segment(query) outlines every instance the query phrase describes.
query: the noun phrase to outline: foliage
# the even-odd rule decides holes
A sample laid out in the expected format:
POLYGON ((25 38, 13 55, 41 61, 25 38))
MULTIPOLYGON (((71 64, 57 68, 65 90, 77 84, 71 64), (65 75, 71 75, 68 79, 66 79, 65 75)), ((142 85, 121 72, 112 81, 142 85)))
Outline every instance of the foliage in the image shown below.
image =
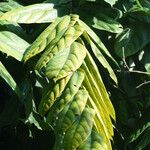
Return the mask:
POLYGON ((21 0, 3 0, 0 4, 0 82, 1 89, 0 98, 2 100, 0 106, 0 141, 0 145, 4 145, 6 149, 10 149, 9 145, 15 149, 82 149, 134 149, 138 150, 147 149, 150 143, 149 138, 150 125, 149 123, 150 91, 149 80, 150 66, 149 49, 150 43, 149 20, 150 4, 149 0, 105 0, 101 1, 95 0, 33 0, 29 1, 21 0), (6 141, 3 135, 7 135, 6 141))

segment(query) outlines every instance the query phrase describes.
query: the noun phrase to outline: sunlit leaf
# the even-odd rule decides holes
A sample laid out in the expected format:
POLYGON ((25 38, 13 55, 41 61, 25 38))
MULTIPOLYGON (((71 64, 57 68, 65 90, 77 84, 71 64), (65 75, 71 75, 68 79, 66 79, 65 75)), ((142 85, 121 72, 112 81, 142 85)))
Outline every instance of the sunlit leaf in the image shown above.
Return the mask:
POLYGON ((35 4, 33 5, 27 6, 25 7, 17 8, 7 12, 0 16, 0 20, 5 20, 18 23, 41 23, 52 22, 57 16, 57 10, 53 9, 53 4, 35 4))
POLYGON ((49 60, 49 63, 47 64, 45 72, 48 77, 51 78, 55 78, 57 80, 62 78, 68 75, 73 73, 73 71, 77 70, 81 65, 86 55, 86 51, 85 47, 80 44, 81 43, 74 42, 71 46, 71 47, 65 49, 57 53, 57 55, 53 56, 53 58, 49 60))
POLYGON ((80 116, 76 122, 75 120, 75 122, 68 130, 65 134, 64 136, 63 145, 64 149, 68 150, 73 149, 77 149, 78 147, 79 146, 86 140, 91 133, 92 128, 93 126, 93 122, 94 116, 95 114, 93 109, 86 108, 86 110, 85 108, 81 116, 81 118, 80 116))
POLYGON ((90 150, 94 150, 92 149, 99 150, 97 149, 102 150, 107 150, 107 145, 104 143, 103 138, 95 131, 93 129, 91 134, 85 142, 78 147, 78 150, 88 150, 86 149, 90 150))
POLYGON ((28 43, 24 40, 20 38, 20 37, 13 33, 8 31, 0 31, 0 51, 3 51, 1 52, 8 54, 6 55, 11 56, 20 61, 22 60, 23 54, 28 47, 29 47, 29 43, 28 43), (17 40, 17 45, 16 43, 17 40))

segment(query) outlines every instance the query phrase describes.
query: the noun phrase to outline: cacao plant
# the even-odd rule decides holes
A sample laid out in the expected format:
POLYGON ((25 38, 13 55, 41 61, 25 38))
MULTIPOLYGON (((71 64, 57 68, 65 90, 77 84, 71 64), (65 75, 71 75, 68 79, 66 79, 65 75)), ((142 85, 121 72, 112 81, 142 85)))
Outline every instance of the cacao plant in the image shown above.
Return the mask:
MULTIPOLYGON (((84 22, 80 20, 78 15, 72 14, 61 17, 57 17, 57 11, 53 8, 53 4, 37 4, 29 6, 16 8, 1 14, 0 18, 1 21, 10 22, 13 24, 22 24, 41 23, 52 22, 35 40, 32 44, 30 44, 13 33, 6 31, 1 33, 4 38, 9 38, 10 43, 5 43, 1 47, 1 51, 9 56, 13 57, 19 61, 21 61, 34 72, 38 72, 43 80, 47 79, 42 89, 43 93, 38 107, 38 112, 42 117, 46 118, 46 123, 52 126, 55 133, 56 139, 54 149, 64 149, 68 150, 75 149, 111 149, 111 141, 114 134, 113 129, 112 118, 115 122, 115 112, 106 89, 103 82, 97 66, 92 57, 91 52, 108 71, 112 79, 117 83, 117 79, 111 67, 105 58, 103 54, 110 58, 113 63, 115 63, 115 61, 99 38, 84 22), (18 48, 13 46, 15 40, 20 40, 18 48)), ((14 91, 14 87, 10 84, 10 85, 14 91)), ((6 76, 2 74, 1 77, 6 76)), ((19 98, 24 96, 22 94, 19 98)), ((18 86, 14 84, 18 88, 18 86)))

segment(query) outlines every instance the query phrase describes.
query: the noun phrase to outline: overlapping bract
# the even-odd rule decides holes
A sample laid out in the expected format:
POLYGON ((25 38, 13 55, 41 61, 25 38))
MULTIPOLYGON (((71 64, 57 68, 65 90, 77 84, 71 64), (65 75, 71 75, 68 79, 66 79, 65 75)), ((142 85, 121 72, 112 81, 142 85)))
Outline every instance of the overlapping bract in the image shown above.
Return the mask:
MULTIPOLYGON (((36 55, 39 54, 40 57, 36 64, 35 69, 46 76, 50 81, 53 80, 54 85, 44 94, 40 103, 38 110, 41 115, 46 117, 47 122, 51 124, 55 130, 56 136, 57 138, 54 149, 63 149, 67 150, 76 149, 82 150, 87 149, 102 149, 107 150, 111 149, 110 141, 113 135, 113 126, 111 120, 111 116, 115 121, 115 113, 104 85, 103 83, 97 67, 93 59, 87 49, 84 43, 87 42, 86 44, 92 44, 92 40, 89 35, 89 29, 88 32, 84 29, 83 23, 79 19, 78 15, 71 15, 56 19, 43 33, 42 33, 26 52, 23 59, 25 62, 36 55), (81 34, 84 36, 84 40, 82 40, 81 34)), ((99 39, 99 47, 101 45, 104 52, 105 48, 101 42, 99 39)), ((104 56, 100 55, 102 56, 98 58, 100 62, 102 57, 104 61, 104 56)), ((106 65, 109 70, 110 70, 109 65, 106 65)), ((111 57, 107 50, 106 53, 111 57)), ((100 50, 97 47, 96 51, 100 50)), ((108 62, 105 60, 106 64, 108 62)))

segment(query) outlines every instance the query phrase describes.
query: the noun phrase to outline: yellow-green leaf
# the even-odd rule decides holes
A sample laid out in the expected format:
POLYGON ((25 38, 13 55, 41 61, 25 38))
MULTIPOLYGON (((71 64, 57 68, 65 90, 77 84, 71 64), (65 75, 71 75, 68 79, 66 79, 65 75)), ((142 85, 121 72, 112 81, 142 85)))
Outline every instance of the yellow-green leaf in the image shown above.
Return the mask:
POLYGON ((20 37, 13 33, 8 31, 1 31, 0 34, 0 51, 3 51, 1 52, 8 54, 6 55, 11 56, 20 61, 22 60, 23 54, 26 49, 30 46, 29 43, 28 43, 24 40, 20 38, 20 37), (17 40, 17 44, 16 42, 17 40))
POLYGON ((53 88, 54 89, 48 89, 49 91, 45 94, 43 96, 40 102, 38 109, 39 114, 43 116, 46 114, 46 113, 54 103, 60 96, 64 90, 70 78, 70 75, 66 77, 56 82, 56 83, 53 88))
MULTIPOLYGON (((71 74, 78 69, 81 65, 86 55, 86 51, 85 47, 82 44, 75 42, 68 48, 66 48, 60 51, 49 60, 49 62, 46 67, 45 72, 46 76, 50 78, 54 78, 56 80, 60 79, 70 74, 71 74)), ((53 55, 52 53, 51 55, 53 55)))
POLYGON ((81 114, 85 107, 88 97, 88 92, 84 89, 81 90, 80 89, 74 97, 72 101, 66 105, 62 111, 60 112, 56 121, 56 132, 64 133, 74 122, 81 114))
POLYGON ((53 9, 54 4, 33 4, 35 5, 31 5, 24 7, 17 8, 12 10, 5 13, 0 16, 0 20, 5 20, 18 23, 26 23, 24 24, 33 23, 43 23, 50 22, 54 21, 54 20, 57 16, 57 10, 53 9))
POLYGON ((89 108, 85 108, 82 114, 75 122, 67 131, 64 136, 63 144, 62 144, 64 149, 67 150, 71 150, 76 149, 88 138, 91 133, 91 132, 93 125, 95 113, 93 109, 89 108))
POLYGON ((100 134, 93 130, 92 131, 92 132, 86 141, 82 144, 81 144, 77 150, 108 150, 107 147, 107 146, 100 134))
POLYGON ((76 94, 81 86, 82 83, 84 79, 84 73, 81 71, 78 71, 74 72, 62 95, 56 102, 52 107, 49 113, 48 112, 47 121, 50 122, 52 117, 55 118, 58 114, 61 110, 62 111, 66 104, 67 104, 71 101, 72 101, 73 98, 76 94))

